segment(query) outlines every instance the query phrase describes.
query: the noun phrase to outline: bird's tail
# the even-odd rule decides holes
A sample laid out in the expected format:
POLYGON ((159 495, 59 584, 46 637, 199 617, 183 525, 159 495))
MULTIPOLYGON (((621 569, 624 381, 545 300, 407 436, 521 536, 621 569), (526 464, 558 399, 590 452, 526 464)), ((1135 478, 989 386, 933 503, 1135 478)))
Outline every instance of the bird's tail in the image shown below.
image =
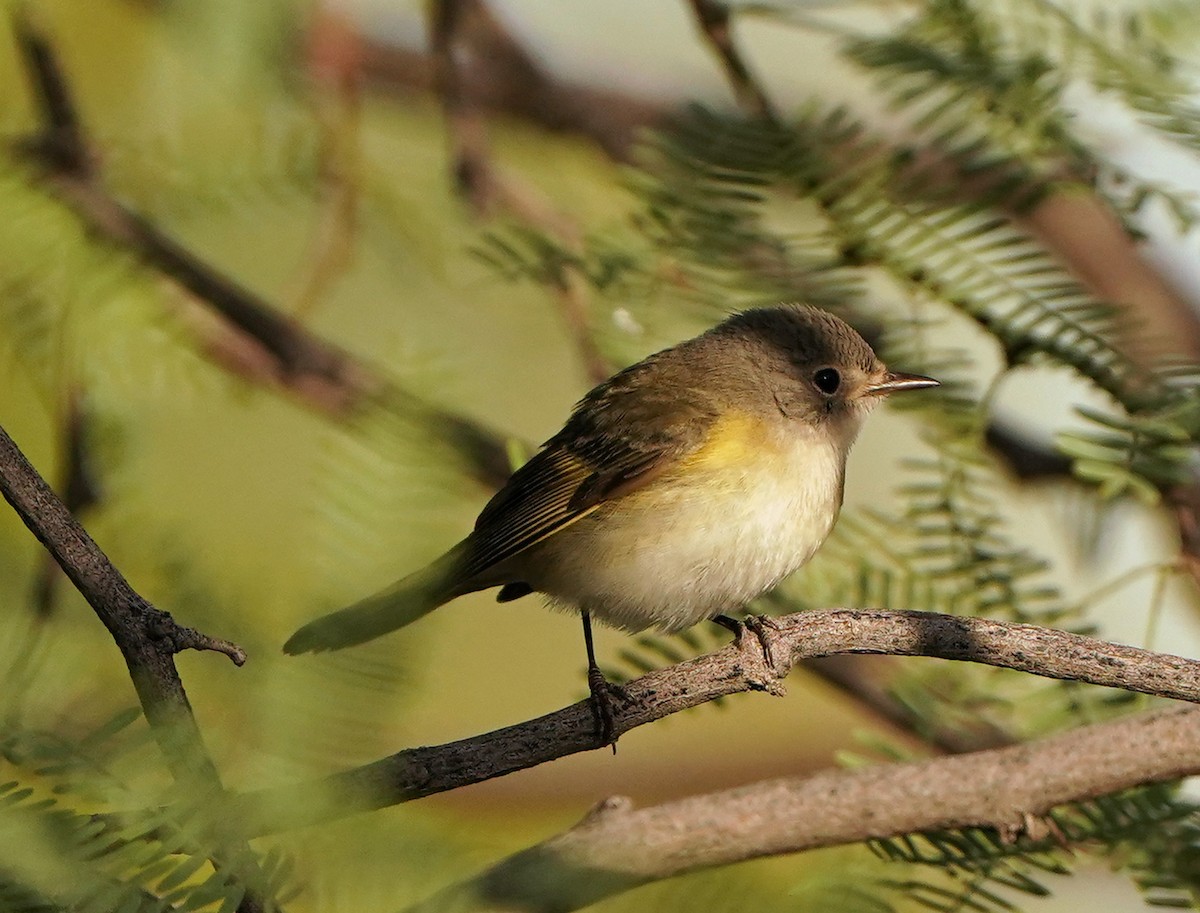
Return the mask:
POLYGON ((283 646, 284 653, 293 654, 334 650, 359 644, 378 637, 416 621, 446 602, 473 589, 462 585, 461 570, 466 544, 461 543, 427 566, 405 577, 386 589, 348 607, 313 620, 294 633, 283 646))

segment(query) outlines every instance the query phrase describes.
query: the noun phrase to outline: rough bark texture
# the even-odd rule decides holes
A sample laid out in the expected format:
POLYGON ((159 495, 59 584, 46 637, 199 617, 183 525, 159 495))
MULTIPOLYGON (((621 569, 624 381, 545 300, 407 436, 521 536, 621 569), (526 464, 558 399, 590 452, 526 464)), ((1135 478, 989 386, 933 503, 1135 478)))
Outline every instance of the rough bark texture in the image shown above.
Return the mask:
POLYGON ((638 810, 622 796, 606 800, 576 826, 414 906, 405 913, 428 913, 482 909, 547 913, 574 910, 645 883, 693 871, 755 858, 936 829, 983 826, 1014 836, 1037 828, 1039 816, 1064 803, 1105 795, 1132 786, 1175 779, 1200 772, 1200 710, 1189 708, 1095 725, 1033 743, 929 761, 827 772, 811 777, 772 780, 638 810))
MULTIPOLYGON (((131 586, 34 469, 4 429, 0 427, 0 492, 91 606, 112 637, 125 661, 143 711, 179 787, 197 797, 222 795, 223 789, 217 769, 208 753, 174 661, 174 654, 186 649, 214 650, 225 654, 239 666, 247 659, 241 647, 177 624, 171 616, 148 603, 131 586)), ((258 898, 248 892, 238 907, 240 913, 256 913, 263 908, 258 898)), ((229 841, 228 850, 242 856, 248 852, 245 842, 229 841)))
MULTIPOLYGON (((782 679, 801 660, 838 654, 883 654, 937 657, 1006 667, 1046 677, 1080 681, 1181 700, 1200 701, 1200 662, 1035 626, 930 613, 837 609, 794 614, 771 620, 770 635, 776 667, 768 668, 755 639, 749 637, 712 653, 642 677, 625 686, 625 698, 614 702, 614 727, 616 735, 714 699, 744 691, 782 692, 782 679)), ((416 799, 518 771, 582 751, 602 747, 590 701, 584 701, 532 720, 445 745, 409 749, 319 781, 242 794, 232 799, 237 818, 247 820, 252 834, 302 826, 416 799)))

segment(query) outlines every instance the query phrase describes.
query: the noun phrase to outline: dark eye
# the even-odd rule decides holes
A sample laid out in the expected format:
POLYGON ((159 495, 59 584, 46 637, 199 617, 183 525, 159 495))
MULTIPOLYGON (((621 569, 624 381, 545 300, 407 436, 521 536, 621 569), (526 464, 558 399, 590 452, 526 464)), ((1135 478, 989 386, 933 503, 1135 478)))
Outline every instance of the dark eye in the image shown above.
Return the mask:
POLYGON ((832 395, 837 391, 840 385, 841 379, 838 371, 832 368, 824 368, 817 371, 813 377, 813 381, 818 390, 827 395, 832 395))

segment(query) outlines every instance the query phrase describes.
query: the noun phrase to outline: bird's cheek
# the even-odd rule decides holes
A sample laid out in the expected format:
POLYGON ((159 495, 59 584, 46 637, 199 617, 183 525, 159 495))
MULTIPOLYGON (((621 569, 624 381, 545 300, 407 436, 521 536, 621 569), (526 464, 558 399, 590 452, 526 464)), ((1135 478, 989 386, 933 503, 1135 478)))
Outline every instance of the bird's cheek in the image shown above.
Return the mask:
POLYGON ((793 422, 811 421, 826 414, 827 402, 815 403, 811 400, 785 389, 778 389, 773 392, 774 401, 779 413, 785 418, 793 422))
POLYGON ((883 397, 875 395, 868 395, 866 396, 858 396, 849 401, 849 405, 852 411, 857 414, 864 417, 877 407, 883 397))

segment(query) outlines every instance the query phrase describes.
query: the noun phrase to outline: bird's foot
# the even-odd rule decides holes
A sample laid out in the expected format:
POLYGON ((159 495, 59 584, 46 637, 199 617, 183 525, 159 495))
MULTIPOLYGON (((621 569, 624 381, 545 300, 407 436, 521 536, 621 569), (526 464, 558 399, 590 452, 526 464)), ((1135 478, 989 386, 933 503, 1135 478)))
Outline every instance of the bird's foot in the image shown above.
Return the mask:
POLYGON ((593 665, 588 668, 588 681, 600 745, 611 745, 614 755, 616 751, 617 734, 615 729, 614 698, 623 702, 628 701, 628 693, 621 685, 607 681, 599 667, 593 665))
POLYGON ((711 620, 731 631, 739 648, 745 649, 745 631, 748 629, 754 633, 760 647, 762 660, 766 675, 760 684, 764 690, 777 695, 784 693, 784 687, 779 681, 780 675, 775 662, 775 652, 773 646, 773 632, 779 631, 779 623, 773 618, 766 615, 748 615, 744 622, 725 615, 718 615, 711 620))
POLYGON ((774 673, 777 669, 773 646, 773 633, 781 629, 778 622, 769 615, 748 615, 743 625, 754 633, 760 644, 765 662, 769 670, 774 673))

